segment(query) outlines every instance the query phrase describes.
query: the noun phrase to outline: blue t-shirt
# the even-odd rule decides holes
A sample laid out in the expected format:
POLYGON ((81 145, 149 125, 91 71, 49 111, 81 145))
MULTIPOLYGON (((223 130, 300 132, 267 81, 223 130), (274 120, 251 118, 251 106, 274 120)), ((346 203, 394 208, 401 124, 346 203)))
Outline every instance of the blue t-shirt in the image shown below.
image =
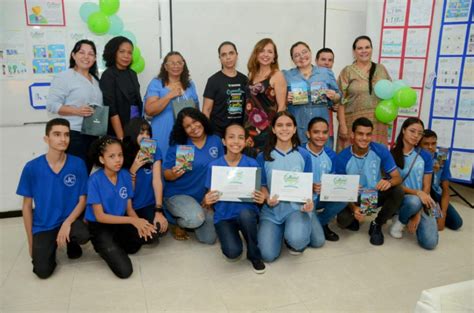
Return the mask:
MULTIPOLYGON (((441 182, 448 180, 451 178, 450 167, 450 161, 446 160, 440 167, 438 171, 434 172, 433 170, 432 187, 432 188, 438 195, 442 195, 442 191, 441 182)), ((436 160, 437 156, 435 153, 433 161, 434 160, 436 160)))
POLYGON ((369 151, 362 157, 355 155, 352 150, 352 146, 347 147, 338 154, 335 160, 335 174, 341 174, 360 175, 360 179, 359 183, 363 188, 370 189, 375 189, 376 185, 382 178, 382 169, 386 176, 398 168, 397 167, 391 154, 384 145, 372 142, 369 145, 369 151))
POLYGON ((26 163, 22 172, 16 193, 21 196, 32 198, 34 202, 33 221, 32 230, 33 234, 44 231, 47 231, 59 227, 75 208, 79 200, 79 197, 87 194, 87 181, 88 177, 86 167, 83 161, 79 158, 68 154, 65 163, 63 167, 58 174, 54 173, 47 162, 46 155, 42 155, 26 163))
MULTIPOLYGON (((309 153, 311 157, 312 161, 313 175, 313 183, 320 183, 322 174, 329 174, 334 173, 334 166, 335 162, 334 161, 336 157, 336 153, 332 149, 325 147, 317 154, 312 151, 308 146, 308 143, 304 147, 309 153)), ((313 194, 314 201, 318 198, 318 194, 314 193, 313 194)))
MULTIPOLYGON (((194 147, 194 160, 192 163, 192 170, 186 172, 179 178, 173 181, 165 181, 164 194, 165 199, 177 195, 187 195, 193 197, 197 202, 201 202, 205 193, 205 180, 209 163, 224 155, 223 154, 223 147, 220 137, 213 135, 209 135, 206 139, 204 146, 200 149, 194 145, 190 138, 186 144, 194 147)), ((173 168, 176 164, 176 157, 177 145, 174 145, 169 148, 162 168, 165 170, 173 168)))
POLYGON ((104 169, 100 169, 90 176, 88 184, 88 194, 85 218, 89 221, 96 222, 96 219, 92 204, 101 204, 103 208, 104 213, 117 216, 124 216, 126 213, 128 199, 133 198, 133 187, 131 177, 127 170, 121 169, 117 174, 117 181, 115 185, 112 183, 106 175, 104 169))
POLYGON ((417 190, 423 190, 423 178, 425 174, 429 174, 433 173, 433 163, 432 156, 427 152, 420 148, 416 148, 418 149, 414 149, 409 153, 404 155, 404 169, 399 168, 402 179, 404 179, 403 185, 409 188, 417 190), (408 176, 405 178, 413 162, 415 162, 408 176), (418 157, 416 157, 419 150, 420 150, 418 157))
MULTIPOLYGON (((243 209, 251 209, 258 213, 258 208, 255 203, 241 202, 234 202, 220 201, 214 204, 214 222, 215 224, 223 220, 229 220, 237 218, 243 209)), ((211 186, 212 170, 212 166, 229 166, 224 157, 223 156, 218 159, 210 163, 208 168, 205 187, 209 190, 211 186)), ((244 154, 236 167, 260 167, 256 160, 245 155, 244 154)))
MULTIPOLYGON (((271 153, 271 157, 275 160, 271 161, 265 161, 264 158, 263 153, 260 153, 257 158, 258 163, 262 169, 262 186, 266 186, 270 192, 271 190, 271 186, 272 170, 278 170, 296 172, 312 173, 312 166, 311 157, 307 151, 300 146, 285 153, 275 148, 271 153)), ((288 202, 284 201, 280 201, 275 207, 270 207, 266 204, 262 207, 261 218, 263 220, 268 220, 276 224, 283 224, 287 216, 295 211, 300 211, 302 207, 301 203, 288 202)))
MULTIPOLYGON (((136 179, 133 199, 132 200, 132 205, 135 210, 138 210, 146 207, 155 204, 155 196, 153 186, 153 165, 149 168, 145 168, 141 167, 136 174, 136 179)), ((154 155, 154 162, 161 161, 162 159, 162 155, 158 146, 154 155)))
MULTIPOLYGON (((180 99, 192 99, 196 105, 196 107, 199 107, 199 100, 194 83, 191 81, 190 85, 184 92, 183 96, 173 98, 168 104, 163 111, 153 117, 151 122, 153 137, 153 139, 157 140, 157 144, 160 148, 163 155, 166 155, 169 147, 169 137, 175 121, 173 112, 172 103, 180 99)), ((164 86, 162 80, 155 77, 149 84, 144 98, 144 104, 148 98, 154 96, 161 98, 165 97, 171 90, 164 86)))

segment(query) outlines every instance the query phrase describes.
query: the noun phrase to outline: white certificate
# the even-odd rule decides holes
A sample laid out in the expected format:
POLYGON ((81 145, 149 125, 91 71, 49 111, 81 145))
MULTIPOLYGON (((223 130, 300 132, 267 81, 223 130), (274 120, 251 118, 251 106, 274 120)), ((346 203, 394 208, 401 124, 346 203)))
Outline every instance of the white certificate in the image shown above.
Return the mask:
POLYGON ((359 186, 359 175, 343 175, 323 174, 321 180, 321 190, 320 197, 321 201, 346 202, 357 202, 359 186))
POLYGON ((272 170, 271 187, 271 197, 277 195, 279 201, 285 201, 305 203, 308 199, 312 199, 313 179, 313 173, 293 172, 288 171, 272 170))
POLYGON ((220 194, 219 201, 246 202, 253 202, 253 197, 252 193, 257 189, 260 189, 261 181, 261 170, 256 167, 238 167, 216 166, 212 166, 211 190, 217 190, 220 194))

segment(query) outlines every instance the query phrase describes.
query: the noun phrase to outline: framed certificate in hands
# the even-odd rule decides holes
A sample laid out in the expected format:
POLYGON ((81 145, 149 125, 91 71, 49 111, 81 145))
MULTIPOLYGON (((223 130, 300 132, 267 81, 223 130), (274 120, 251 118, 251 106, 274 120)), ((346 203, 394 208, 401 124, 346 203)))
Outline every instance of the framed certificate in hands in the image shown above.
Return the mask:
POLYGON ((312 199, 313 179, 313 173, 294 172, 277 170, 273 170, 272 172, 270 197, 277 195, 279 201, 287 201, 292 202, 305 203, 308 199, 312 199))
POLYGON ((321 178, 321 188, 320 199, 321 201, 342 202, 357 202, 358 196, 359 187, 359 183, 360 175, 345 175, 323 174, 321 178))
POLYGON ((238 202, 254 202, 252 193, 256 190, 260 190, 261 186, 261 169, 256 167, 238 167, 216 166, 212 166, 211 186, 211 190, 215 190, 219 192, 219 201, 238 202))

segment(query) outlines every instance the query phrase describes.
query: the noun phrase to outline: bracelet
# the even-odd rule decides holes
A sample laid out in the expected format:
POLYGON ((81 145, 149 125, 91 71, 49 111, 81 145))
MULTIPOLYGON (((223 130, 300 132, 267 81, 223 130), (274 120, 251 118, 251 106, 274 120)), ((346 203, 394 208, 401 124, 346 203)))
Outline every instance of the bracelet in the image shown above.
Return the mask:
POLYGON ((163 213, 163 206, 160 204, 156 204, 155 208, 155 212, 158 213, 163 213))
POLYGON ((129 171, 130 174, 132 178, 135 178, 136 177, 136 173, 133 173, 129 171))

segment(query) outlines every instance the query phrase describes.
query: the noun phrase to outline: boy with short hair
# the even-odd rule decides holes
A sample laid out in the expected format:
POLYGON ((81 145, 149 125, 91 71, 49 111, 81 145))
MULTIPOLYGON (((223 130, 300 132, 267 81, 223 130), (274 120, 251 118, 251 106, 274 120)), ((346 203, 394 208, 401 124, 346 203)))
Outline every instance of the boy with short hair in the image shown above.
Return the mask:
POLYGON ((332 70, 334 63, 334 54, 331 48, 323 48, 317 51, 315 61, 318 67, 325 67, 332 70))
POLYGON ((88 176, 85 164, 80 158, 66 154, 70 139, 70 126, 68 121, 62 118, 56 118, 49 121, 46 126, 46 132, 44 140, 48 146, 48 152, 28 162, 22 172, 16 194, 23 196, 22 214, 29 247, 29 252, 32 259, 34 273, 41 278, 47 278, 51 276, 56 266, 56 250, 58 246, 67 246, 67 254, 70 259, 79 258, 82 254, 82 250, 79 244, 85 244, 89 239, 88 227, 79 218, 83 212, 86 204, 87 182, 88 176))
POLYGON ((437 151, 437 134, 433 131, 429 129, 426 129, 419 145, 433 156, 433 176, 431 190, 431 196, 435 201, 439 203, 442 214, 442 216, 437 218, 438 229, 439 231, 443 230, 445 226, 453 230, 457 230, 462 227, 463 222, 462 218, 453 206, 449 203, 450 197, 449 192, 449 180, 451 177, 449 160, 447 159, 447 155, 443 155, 437 151))

